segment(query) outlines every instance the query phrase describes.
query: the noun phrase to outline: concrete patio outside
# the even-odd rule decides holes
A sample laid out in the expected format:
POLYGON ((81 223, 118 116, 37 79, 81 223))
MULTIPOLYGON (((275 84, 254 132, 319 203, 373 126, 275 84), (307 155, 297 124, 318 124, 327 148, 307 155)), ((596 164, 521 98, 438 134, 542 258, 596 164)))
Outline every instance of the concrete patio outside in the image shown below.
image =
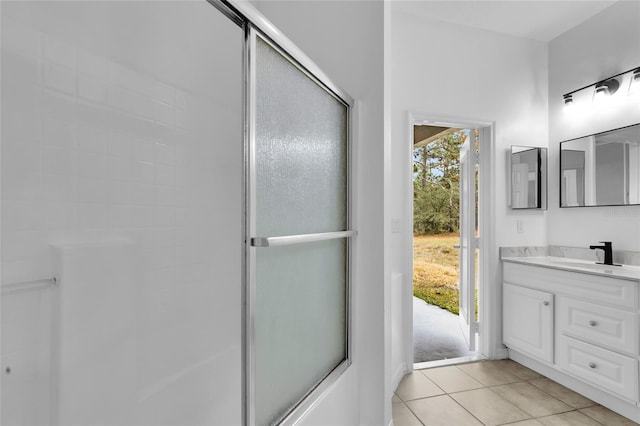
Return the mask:
POLYGON ((431 305, 414 296, 413 301, 413 319, 414 363, 442 360, 476 355, 474 351, 469 351, 459 325, 459 316, 437 306, 431 305))

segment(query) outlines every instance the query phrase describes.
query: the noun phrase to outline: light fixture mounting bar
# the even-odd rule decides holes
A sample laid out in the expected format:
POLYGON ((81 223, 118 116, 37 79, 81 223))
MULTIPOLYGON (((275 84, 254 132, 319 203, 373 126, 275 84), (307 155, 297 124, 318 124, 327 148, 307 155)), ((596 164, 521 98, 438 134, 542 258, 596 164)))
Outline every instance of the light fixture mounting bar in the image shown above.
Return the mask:
POLYGON ((593 86, 597 86, 598 84, 603 83, 607 81, 621 76, 630 73, 632 73, 638 69, 639 69, 639 67, 635 67, 628 70, 615 75, 610 77, 608 77, 596 82, 564 94, 563 97, 566 97, 567 95, 571 95, 575 93, 583 90, 593 86))

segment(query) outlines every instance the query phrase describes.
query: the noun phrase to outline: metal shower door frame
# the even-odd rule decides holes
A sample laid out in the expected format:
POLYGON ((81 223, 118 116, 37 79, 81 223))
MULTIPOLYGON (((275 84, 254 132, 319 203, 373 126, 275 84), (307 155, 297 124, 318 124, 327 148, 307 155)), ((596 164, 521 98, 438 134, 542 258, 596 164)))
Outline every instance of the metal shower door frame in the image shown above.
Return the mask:
POLYGON ((256 249, 305 242, 333 239, 345 239, 347 244, 346 279, 346 304, 345 359, 301 399, 294 408, 281 419, 281 424, 292 424, 313 407, 318 399, 351 364, 352 352, 351 277, 352 239, 357 233, 351 229, 352 195, 352 163, 353 115, 354 99, 337 85, 301 50, 252 6, 242 1, 228 0, 206 0, 244 30, 243 65, 244 162, 243 185, 245 192, 243 210, 245 216, 243 260, 242 304, 243 380, 243 425, 255 425, 255 301, 256 292, 255 256, 252 252, 256 249), (256 219, 255 204, 255 104, 255 45, 258 36, 265 41, 299 70, 347 108, 347 227, 343 231, 291 236, 257 236, 250 234, 255 228, 256 219))

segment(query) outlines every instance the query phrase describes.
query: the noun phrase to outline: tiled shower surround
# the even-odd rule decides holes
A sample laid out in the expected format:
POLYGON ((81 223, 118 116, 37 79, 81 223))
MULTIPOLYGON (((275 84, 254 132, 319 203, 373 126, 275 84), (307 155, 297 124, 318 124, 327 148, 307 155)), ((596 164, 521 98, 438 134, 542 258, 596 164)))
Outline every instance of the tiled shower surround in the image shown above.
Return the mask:
POLYGON ((240 410, 240 305, 242 213, 242 146, 241 97, 242 31, 204 2, 73 2, 57 7, 30 2, 2 3, 2 285, 51 277, 63 269, 57 286, 25 291, 2 291, 2 424, 85 423, 90 413, 117 412, 119 416, 108 419, 111 424, 236 424, 240 410), (125 275, 132 288, 113 285, 108 279, 114 271, 125 275), (107 331, 125 318, 126 334, 113 337, 107 331), (91 368, 102 356, 110 359, 107 370, 91 368), (85 404, 87 413, 64 404, 71 397, 79 407, 85 404), (86 271, 93 262, 110 268, 94 268, 95 280, 86 271), (133 372, 126 380, 115 380, 119 371, 133 372), (61 316, 61 300, 74 307, 61 316), (87 329, 77 330, 64 324, 85 324, 87 329), (93 386, 74 389, 83 379, 93 386), (86 300, 80 290, 93 287, 86 300))

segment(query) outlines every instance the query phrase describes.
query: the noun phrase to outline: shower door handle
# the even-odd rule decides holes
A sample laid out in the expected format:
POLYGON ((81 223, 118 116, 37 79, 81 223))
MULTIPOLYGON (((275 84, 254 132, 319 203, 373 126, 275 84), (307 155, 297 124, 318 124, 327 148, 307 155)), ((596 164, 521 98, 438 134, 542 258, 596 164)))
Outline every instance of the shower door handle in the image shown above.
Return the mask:
POLYGON ((262 248, 275 247, 303 243, 313 242, 352 237, 358 234, 356 231, 351 230, 347 231, 329 232, 324 233, 304 234, 287 236, 265 237, 255 237, 251 238, 251 246, 262 248))

